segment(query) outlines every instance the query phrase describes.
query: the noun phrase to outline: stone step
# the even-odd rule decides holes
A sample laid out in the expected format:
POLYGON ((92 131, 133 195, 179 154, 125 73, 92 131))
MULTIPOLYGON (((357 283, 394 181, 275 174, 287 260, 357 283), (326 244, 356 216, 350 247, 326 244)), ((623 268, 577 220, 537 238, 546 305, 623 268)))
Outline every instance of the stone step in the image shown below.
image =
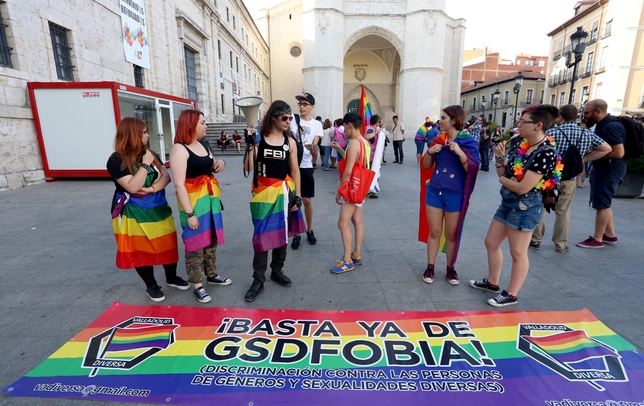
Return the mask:
POLYGON ((213 150, 213 155, 243 155, 245 150, 245 142, 243 138, 241 141, 241 153, 238 153, 236 149, 232 145, 232 133, 234 129, 236 132, 243 137, 245 128, 247 127, 246 123, 207 123, 208 129, 207 127, 206 138, 209 142, 213 150), (226 131, 226 133, 231 142, 227 150, 220 150, 216 141, 220 138, 221 130, 226 131))

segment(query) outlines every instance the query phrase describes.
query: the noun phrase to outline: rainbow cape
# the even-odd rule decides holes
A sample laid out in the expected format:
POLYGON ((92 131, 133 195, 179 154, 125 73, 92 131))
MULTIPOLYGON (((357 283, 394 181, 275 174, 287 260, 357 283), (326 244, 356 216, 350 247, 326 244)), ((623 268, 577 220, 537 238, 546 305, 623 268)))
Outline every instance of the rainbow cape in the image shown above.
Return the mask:
POLYGON ((362 88, 360 100, 359 105, 359 114, 362 119, 362 127, 361 129, 363 136, 366 132, 366 128, 372 115, 371 107, 369 102, 363 85, 362 88))
POLYGON ((294 195, 295 183, 288 175, 285 180, 263 177, 257 177, 258 187, 252 190, 253 196, 250 203, 251 215, 254 227, 253 246, 255 252, 265 252, 286 245, 289 237, 306 232, 301 210, 293 212, 289 211, 289 196, 294 195))
POLYGON ((222 245, 225 243, 220 192, 218 182, 214 176, 204 175, 196 178, 186 179, 185 185, 189 196, 190 203, 196 216, 199 221, 199 226, 197 230, 193 230, 188 227, 185 212, 177 196, 177 200, 180 213, 180 222, 183 229, 182 237, 185 247, 186 252, 193 252, 208 246, 212 243, 212 234, 215 230, 218 245, 222 245))
MULTIPOLYGON (((469 205, 469 200, 474 188, 479 168, 479 160, 475 158, 479 156, 477 141, 467 132, 461 131, 458 135, 459 145, 467 157, 468 161, 468 167, 463 194, 464 198, 460 213, 458 223, 456 248, 450 266, 454 265, 457 259, 465 216, 469 205)), ((430 231, 427 218, 425 201, 426 195, 426 189, 431 179, 433 173, 434 165, 427 170, 423 167, 421 159, 420 172, 421 170, 420 183, 420 200, 418 241, 427 243, 430 231)), ((448 134, 442 131, 433 141, 425 154, 426 155, 429 149, 435 145, 440 144, 445 145, 448 139, 448 134)), ((439 252, 446 252, 446 240, 444 234, 444 224, 439 247, 439 252)))
MULTIPOLYGON (((99 317, 31 371, 1 390, 11 396, 160 404, 203 405, 394 405, 488 406, 505 405, 537 405, 566 406, 589 404, 632 405, 641 404, 644 392, 644 357, 640 351, 601 322, 588 310, 549 312, 522 311, 376 312, 184 307, 180 306, 136 306, 114 303, 99 317), (569 349, 598 344, 586 364, 564 365, 543 354, 537 345, 554 352, 552 342, 572 344, 569 349), (127 341, 125 333, 137 337, 161 336, 159 343, 149 342, 150 346, 129 351, 110 351, 111 341, 127 341)), ((43 329, 43 340, 50 338, 43 329)))
POLYGON ((125 193, 116 193, 112 208, 112 225, 117 245, 116 266, 120 269, 129 269, 144 266, 170 264, 178 262, 178 248, 176 231, 171 209, 167 203, 164 189, 156 193, 141 195, 125 193))

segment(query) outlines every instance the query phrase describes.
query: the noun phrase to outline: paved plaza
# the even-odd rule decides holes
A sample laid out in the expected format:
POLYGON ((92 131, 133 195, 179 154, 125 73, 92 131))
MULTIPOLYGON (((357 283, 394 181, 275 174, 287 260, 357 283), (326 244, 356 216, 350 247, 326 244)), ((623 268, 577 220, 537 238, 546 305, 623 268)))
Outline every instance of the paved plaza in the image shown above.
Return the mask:
MULTIPOLYGON (((252 281, 252 225, 249 212, 250 180, 242 177, 242 156, 226 157, 227 169, 218 176, 222 192, 226 243, 217 250, 218 273, 234 281, 229 287, 205 286, 213 299, 208 305, 200 305, 190 292, 165 287, 162 268, 157 267, 156 276, 166 295, 166 300, 156 305, 146 297, 144 284, 133 270, 123 271, 115 268, 115 245, 109 214, 114 185, 110 180, 64 180, 0 193, 0 361, 0 387, 5 387, 35 367, 96 318, 114 301, 137 305, 384 311, 496 310, 485 303, 491 295, 467 287, 467 280, 486 276, 487 260, 483 239, 500 200, 497 174, 480 172, 465 224, 464 235, 456 268, 462 283, 451 287, 444 276, 445 256, 439 253, 436 281, 430 286, 421 280, 426 264, 426 245, 417 241, 419 176, 413 141, 404 144, 407 157, 403 165, 393 164, 392 148, 387 149, 387 165, 383 167, 380 198, 366 201, 364 212, 365 240, 362 255, 364 265, 347 274, 333 275, 328 270, 343 253, 337 224, 338 208, 333 199, 339 183, 337 169, 326 172, 317 166, 314 229, 318 242, 314 247, 303 242, 299 251, 289 250, 284 271, 294 282, 288 289, 270 282, 254 303, 245 303, 244 295, 252 281)), ((573 206, 569 253, 557 254, 550 240, 555 214, 548 215, 548 230, 540 251, 530 251, 530 273, 519 295, 519 304, 506 310, 575 310, 587 307, 606 325, 644 351, 644 265, 644 199, 616 199, 613 204, 616 228, 620 244, 590 251, 573 246, 593 233, 595 212, 588 208, 589 187, 577 190, 573 206)), ((79 404, 83 401, 15 398, 0 394, 0 405, 60 405, 79 404)), ((501 287, 508 287, 510 267, 509 249, 504 243, 505 258, 501 287)), ((172 183, 167 194, 179 229, 176 199, 172 183)), ((178 273, 185 278, 182 249, 178 273)))

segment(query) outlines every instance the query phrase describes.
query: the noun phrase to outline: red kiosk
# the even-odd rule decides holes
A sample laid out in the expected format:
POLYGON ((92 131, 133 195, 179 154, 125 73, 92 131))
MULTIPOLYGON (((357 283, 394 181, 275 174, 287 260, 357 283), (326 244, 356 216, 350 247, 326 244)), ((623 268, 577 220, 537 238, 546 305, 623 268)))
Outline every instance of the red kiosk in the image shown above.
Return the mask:
POLYGON ((196 108, 194 101, 114 82, 29 82, 28 89, 45 175, 49 179, 68 177, 110 177, 104 165, 114 150, 113 143, 117 125, 123 117, 135 117, 147 122, 150 136, 150 148, 159 154, 164 163, 168 159, 177 120, 182 110, 196 108))

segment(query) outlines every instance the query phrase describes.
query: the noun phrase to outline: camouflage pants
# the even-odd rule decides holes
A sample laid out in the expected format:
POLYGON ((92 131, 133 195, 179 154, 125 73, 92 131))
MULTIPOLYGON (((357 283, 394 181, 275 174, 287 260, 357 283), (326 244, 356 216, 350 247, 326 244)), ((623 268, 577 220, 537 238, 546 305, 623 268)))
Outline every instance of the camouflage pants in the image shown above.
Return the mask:
POLYGON ((208 277, 213 277, 217 276, 216 265, 216 258, 217 238, 215 233, 213 232, 211 245, 199 250, 190 252, 185 252, 185 262, 188 279, 190 283, 202 283, 202 281, 205 273, 208 277))

